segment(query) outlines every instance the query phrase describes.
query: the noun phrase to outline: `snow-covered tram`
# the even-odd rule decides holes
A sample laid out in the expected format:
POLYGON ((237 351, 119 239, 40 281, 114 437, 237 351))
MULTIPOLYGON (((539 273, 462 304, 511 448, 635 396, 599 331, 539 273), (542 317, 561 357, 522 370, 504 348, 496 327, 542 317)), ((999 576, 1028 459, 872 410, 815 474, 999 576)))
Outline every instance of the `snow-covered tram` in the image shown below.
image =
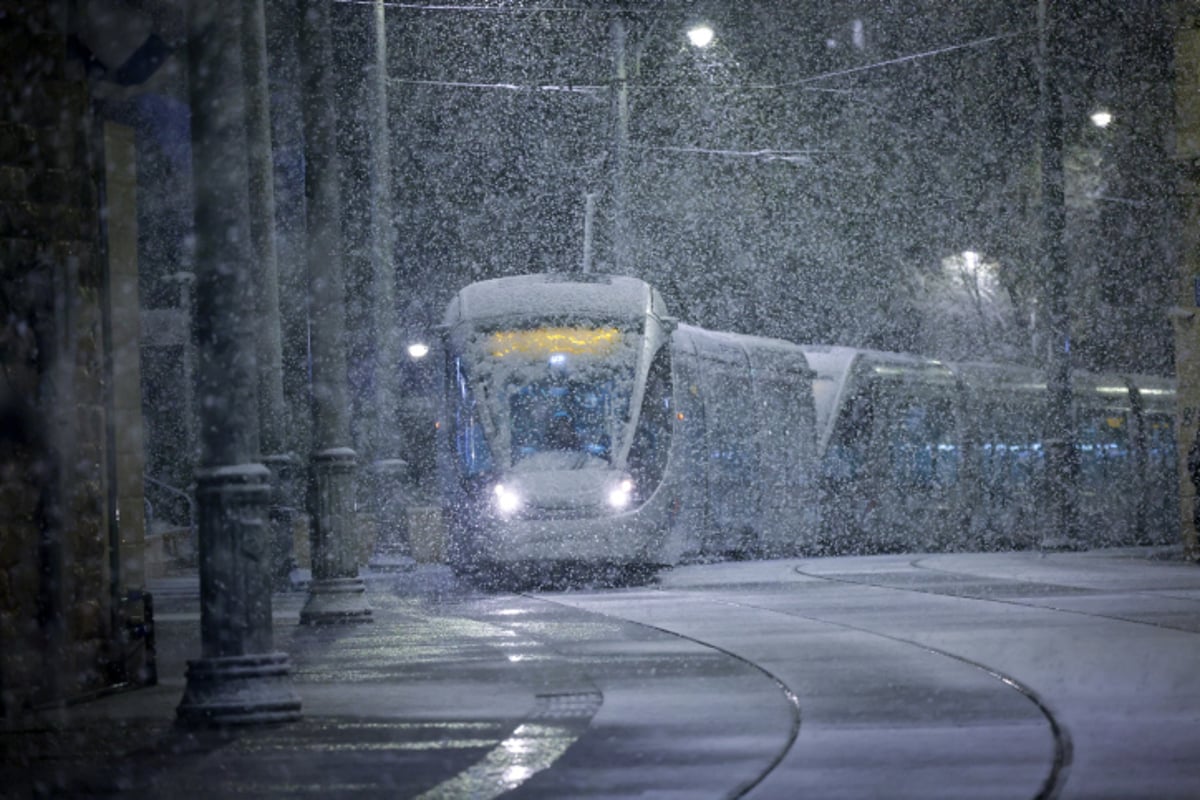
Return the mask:
POLYGON ((444 323, 445 385, 439 417, 439 468, 447 526, 447 559, 458 571, 523 570, 574 564, 639 567, 674 563, 689 556, 795 552, 817 526, 817 461, 811 372, 801 348, 783 341, 707 331, 675 322, 658 292, 638 278, 576 274, 516 276, 478 282, 463 289, 449 302, 444 323))
MULTIPOLYGON (((1035 369, 1009 365, 943 362, 915 355, 830 346, 797 345, 778 340, 705 330, 673 320, 657 290, 635 278, 578 274, 520 276, 479 282, 460 290, 447 307, 444 329, 445 379, 439 411, 438 462, 447 532, 446 559, 461 572, 506 568, 520 571, 567 565, 648 567, 704 557, 1021 548, 1038 545, 1047 531, 1048 485, 1043 444, 1048 394, 1046 377, 1035 369)), ((1168 378, 1075 373, 1073 405, 1081 547, 1170 543, 1179 513, 1174 426, 1174 384, 1168 378)))

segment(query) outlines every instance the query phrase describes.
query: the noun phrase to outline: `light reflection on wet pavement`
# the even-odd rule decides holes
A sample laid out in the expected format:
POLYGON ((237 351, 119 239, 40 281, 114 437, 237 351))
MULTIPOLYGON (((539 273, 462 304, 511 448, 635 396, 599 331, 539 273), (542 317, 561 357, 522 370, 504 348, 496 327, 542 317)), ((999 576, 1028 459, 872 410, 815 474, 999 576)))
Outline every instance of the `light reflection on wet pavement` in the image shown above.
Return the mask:
POLYGON ((444 798, 492 798, 518 787, 538 772, 549 767, 579 738, 602 702, 601 694, 593 692, 564 695, 538 695, 538 710, 531 716, 535 720, 520 725, 484 758, 465 771, 420 795, 421 800, 440 800, 444 798))
MULTIPOLYGON (((583 659, 562 655, 548 641, 584 642, 595 637, 620 638, 620 625, 530 605, 530 598, 482 595, 463 590, 433 596, 405 592, 383 580, 371 581, 370 598, 375 620, 372 625, 307 627, 295 624, 306 596, 302 591, 275 596, 275 648, 290 654, 294 687, 303 700, 302 719, 292 724, 219 730, 187 730, 174 727, 175 709, 182 695, 186 661, 199 655, 198 597, 178 586, 158 597, 160 685, 73 707, 59 718, 0 735, 6 756, 0 763, 2 796, 83 796, 184 798, 329 796, 362 797, 491 798, 518 788, 556 762, 585 732, 605 698, 587 677, 583 659)), ((646 653, 645 673, 655 675, 657 654, 646 653)), ((634 663, 614 663, 618 670, 639 669, 634 663)))

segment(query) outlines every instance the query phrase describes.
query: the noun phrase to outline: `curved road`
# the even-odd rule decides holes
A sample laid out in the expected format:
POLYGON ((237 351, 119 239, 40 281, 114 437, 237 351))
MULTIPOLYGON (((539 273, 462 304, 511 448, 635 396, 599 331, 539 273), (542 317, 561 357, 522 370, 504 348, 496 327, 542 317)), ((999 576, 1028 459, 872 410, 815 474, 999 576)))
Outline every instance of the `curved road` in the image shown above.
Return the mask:
POLYGON ((589 722, 562 756, 515 788, 514 796, 845 797, 1200 798, 1200 571, 1191 565, 1110 551, 1105 553, 902 556, 713 564, 680 568, 662 574, 653 587, 489 598, 512 612, 506 624, 546 644, 577 675, 586 675, 600 702, 589 722))

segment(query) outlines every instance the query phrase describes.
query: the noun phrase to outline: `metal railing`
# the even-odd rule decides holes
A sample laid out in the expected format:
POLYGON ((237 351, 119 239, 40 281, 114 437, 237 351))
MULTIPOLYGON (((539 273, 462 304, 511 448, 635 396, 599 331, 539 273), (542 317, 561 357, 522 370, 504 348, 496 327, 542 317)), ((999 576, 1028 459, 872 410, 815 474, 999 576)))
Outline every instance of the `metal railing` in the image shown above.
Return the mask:
MULTIPOLYGON (((196 545, 197 528, 195 500, 192 492, 184 490, 158 479, 148 474, 144 474, 143 478, 145 483, 171 496, 182 500, 186 504, 188 519, 187 523, 189 543, 194 549, 196 545)), ((151 530, 155 519, 154 504, 147 496, 145 500, 147 511, 147 530, 151 530)))

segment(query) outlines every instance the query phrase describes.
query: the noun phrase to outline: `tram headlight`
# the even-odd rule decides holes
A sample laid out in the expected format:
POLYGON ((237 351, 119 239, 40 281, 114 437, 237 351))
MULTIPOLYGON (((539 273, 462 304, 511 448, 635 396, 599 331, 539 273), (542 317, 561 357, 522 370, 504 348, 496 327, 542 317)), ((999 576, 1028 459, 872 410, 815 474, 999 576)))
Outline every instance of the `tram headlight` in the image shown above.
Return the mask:
POLYGON ((624 479, 610 491, 608 497, 609 506, 615 509, 623 509, 628 507, 632 500, 634 484, 632 480, 628 479, 624 479))
POLYGON ((501 514, 506 516, 517 512, 523 504, 522 497, 516 492, 502 484, 496 484, 493 488, 495 509, 501 514))

